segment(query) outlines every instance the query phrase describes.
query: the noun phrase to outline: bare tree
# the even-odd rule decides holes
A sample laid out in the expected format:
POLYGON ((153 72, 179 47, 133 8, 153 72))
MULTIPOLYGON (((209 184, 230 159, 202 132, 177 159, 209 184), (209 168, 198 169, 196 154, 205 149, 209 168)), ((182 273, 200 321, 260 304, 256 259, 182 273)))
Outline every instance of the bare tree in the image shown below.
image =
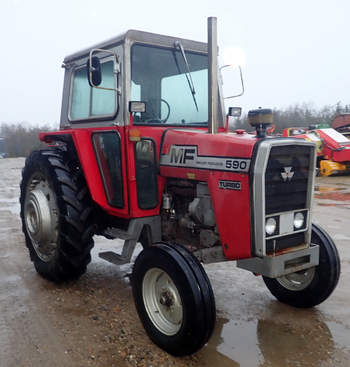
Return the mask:
MULTIPOLYGON (((284 109, 279 109, 277 108, 273 109, 274 123, 276 126, 275 132, 282 132, 284 128, 291 127, 309 127, 310 125, 321 124, 330 124, 336 115, 342 112, 350 112, 350 105, 343 105, 339 102, 335 105, 328 105, 318 109, 314 108, 312 105, 304 103, 292 105, 284 109)), ((239 120, 235 122, 235 128, 242 128, 251 131, 252 129, 248 123, 247 114, 239 120)))
POLYGON ((39 140, 39 133, 43 131, 53 130, 49 125, 45 126, 32 126, 24 127, 23 124, 12 124, 2 123, 0 127, 0 136, 4 138, 4 151, 7 157, 24 157, 29 155, 32 150, 39 149, 47 146, 39 140))

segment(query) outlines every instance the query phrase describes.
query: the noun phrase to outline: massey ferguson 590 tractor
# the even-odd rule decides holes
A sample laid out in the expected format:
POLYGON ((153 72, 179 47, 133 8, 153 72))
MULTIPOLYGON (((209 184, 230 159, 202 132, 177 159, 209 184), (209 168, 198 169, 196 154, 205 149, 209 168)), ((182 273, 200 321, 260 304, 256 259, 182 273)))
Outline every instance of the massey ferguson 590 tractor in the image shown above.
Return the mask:
POLYGON ((216 18, 208 18, 208 44, 132 30, 96 46, 66 57, 63 64, 65 72, 60 131, 41 133, 40 139, 48 144, 48 149, 32 152, 26 161, 21 184, 21 215, 27 247, 37 272, 45 278, 58 282, 76 279, 84 273, 90 260, 94 233, 112 240, 118 238, 125 241, 121 254, 110 251, 99 253, 103 259, 116 264, 130 263, 136 243, 140 242, 143 247, 133 266, 131 281, 136 308, 143 325, 151 340, 169 353, 179 356, 194 353, 208 341, 213 330, 216 317, 215 301, 209 280, 201 264, 237 260, 237 266, 262 277, 268 289, 280 301, 296 307, 312 307, 326 300, 337 285, 340 271, 340 263, 336 247, 327 233, 311 221, 316 156, 314 143, 298 139, 266 136, 265 131, 272 118, 271 110, 260 109, 249 112, 250 123, 257 129, 256 135, 239 130, 229 133, 221 86, 218 80, 216 18))

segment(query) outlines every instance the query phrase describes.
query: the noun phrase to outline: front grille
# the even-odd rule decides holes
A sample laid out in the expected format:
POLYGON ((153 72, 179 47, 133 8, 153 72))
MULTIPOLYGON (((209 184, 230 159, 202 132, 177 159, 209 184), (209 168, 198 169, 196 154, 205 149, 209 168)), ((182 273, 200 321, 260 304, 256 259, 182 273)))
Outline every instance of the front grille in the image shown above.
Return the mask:
POLYGON ((308 179, 309 175, 309 167, 311 160, 312 147, 302 145, 298 146, 294 145, 292 146, 286 145, 284 146, 275 146, 271 148, 270 154, 266 170, 265 179, 265 207, 266 215, 281 212, 302 209, 306 208, 307 204, 308 179))
POLYGON ((303 232, 299 233, 298 233, 285 236, 281 238, 274 239, 268 240, 266 242, 266 253, 270 255, 270 254, 277 253, 284 250, 289 248, 294 247, 301 245, 305 242, 305 237, 303 232))

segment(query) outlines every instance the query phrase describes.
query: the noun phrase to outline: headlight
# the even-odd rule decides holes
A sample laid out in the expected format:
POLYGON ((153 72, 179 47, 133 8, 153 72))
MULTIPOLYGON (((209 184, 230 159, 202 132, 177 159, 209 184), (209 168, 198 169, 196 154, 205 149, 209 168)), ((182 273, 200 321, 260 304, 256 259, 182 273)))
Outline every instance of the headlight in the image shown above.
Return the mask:
POLYGON ((266 220, 265 229, 265 230, 268 235, 272 235, 276 231, 277 225, 276 219, 272 217, 271 217, 266 220))
POLYGON ((304 223, 304 214, 301 212, 296 212, 294 216, 294 227, 295 229, 299 229, 303 227, 304 223))

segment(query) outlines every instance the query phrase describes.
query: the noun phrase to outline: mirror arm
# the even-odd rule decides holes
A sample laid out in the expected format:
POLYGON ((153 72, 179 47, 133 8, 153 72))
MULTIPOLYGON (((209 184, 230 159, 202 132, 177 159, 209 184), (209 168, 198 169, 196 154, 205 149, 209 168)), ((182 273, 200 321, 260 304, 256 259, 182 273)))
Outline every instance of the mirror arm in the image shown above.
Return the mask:
MULTIPOLYGON (((241 93, 239 93, 239 94, 226 97, 223 98, 225 99, 230 99, 242 96, 243 95, 245 91, 243 77, 241 66, 238 66, 240 74, 241 85, 242 89, 241 93)), ((229 65, 225 65, 221 67, 220 68, 220 72, 223 68, 227 67, 232 66, 228 64, 229 65)))
POLYGON ((90 80, 94 87, 100 89, 105 90, 116 91, 118 95, 121 95, 121 91, 120 88, 111 88, 101 87, 93 84, 92 81, 92 72, 94 69, 92 65, 92 57, 94 52, 102 52, 110 54, 113 56, 114 63, 114 67, 113 72, 116 78, 120 72, 120 68, 118 58, 116 54, 112 51, 108 50, 95 48, 90 51, 89 58, 89 70, 90 80))

